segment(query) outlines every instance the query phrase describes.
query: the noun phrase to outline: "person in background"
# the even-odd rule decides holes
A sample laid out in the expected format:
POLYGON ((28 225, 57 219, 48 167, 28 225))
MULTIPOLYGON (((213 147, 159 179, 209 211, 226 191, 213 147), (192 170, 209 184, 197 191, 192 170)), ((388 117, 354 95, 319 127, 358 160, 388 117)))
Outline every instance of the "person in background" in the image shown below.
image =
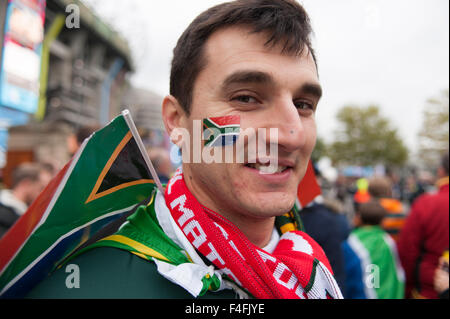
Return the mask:
POLYGON ((89 126, 85 126, 81 127, 67 137, 67 145, 69 153, 72 156, 76 155, 75 154, 86 138, 88 138, 95 132, 101 128, 100 126, 96 125, 93 125, 89 126))
POLYGON ((48 165, 33 163, 25 163, 17 167, 13 172, 11 189, 7 189, 0 191, 0 238, 4 235, 11 226, 23 215, 34 200, 51 180, 53 176, 53 173, 48 165))
POLYGON ((442 158, 437 174, 439 179, 437 180, 438 193, 427 193, 422 195, 416 199, 407 218, 398 240, 398 245, 400 257, 406 273, 406 296, 409 298, 427 299, 429 298, 433 299, 438 298, 438 294, 434 288, 434 274, 443 252, 448 249, 449 245, 449 155, 448 151, 442 158))
POLYGON ((356 191, 353 197, 354 210, 357 211, 359 207, 359 205, 368 202, 370 199, 370 195, 368 191, 368 188, 369 184, 367 178, 362 177, 362 178, 357 179, 355 183, 356 187, 356 191))
POLYGON ((167 184, 170 178, 173 173, 173 168, 170 159, 170 154, 166 149, 162 148, 153 148, 148 151, 149 157, 155 169, 162 184, 167 184))
POLYGON ((387 212, 376 199, 359 205, 354 220, 355 229, 351 233, 347 240, 343 245, 344 251, 346 258, 346 290, 343 297, 350 299, 400 299, 404 298, 404 272, 399 259, 396 246, 393 240, 381 227, 381 223, 387 212))
POLYGON ((438 294, 440 299, 449 299, 449 252, 450 251, 446 250, 441 258, 440 257, 439 264, 434 275, 434 288, 438 294))
POLYGON ((418 173, 414 170, 412 170, 409 176, 407 176, 405 183, 405 198, 411 206, 418 197, 426 192, 426 186, 423 181, 418 178, 418 173))
POLYGON ((393 198, 392 193, 392 184, 388 178, 382 177, 375 177, 369 180, 369 184, 368 191, 372 199, 378 200, 385 209, 387 211, 387 215, 383 219, 381 226, 395 241, 397 241, 399 233, 404 224, 405 220, 405 216, 402 203, 397 199, 393 198))
POLYGON ((401 201, 404 199, 403 187, 404 187, 402 179, 398 174, 388 167, 386 170, 386 177, 389 181, 391 185, 391 190, 392 198, 395 198, 401 201))
MULTIPOLYGON (((334 201, 327 197, 319 196, 310 203, 299 211, 302 222, 305 228, 305 232, 313 238, 323 249, 329 261, 334 273, 335 278, 342 291, 345 291, 345 277, 344 256, 341 247, 342 243, 346 240, 350 232, 350 226, 345 216, 342 212, 343 208, 338 201, 334 201)), ((321 178, 320 171, 314 165, 314 172, 319 182, 321 178)))

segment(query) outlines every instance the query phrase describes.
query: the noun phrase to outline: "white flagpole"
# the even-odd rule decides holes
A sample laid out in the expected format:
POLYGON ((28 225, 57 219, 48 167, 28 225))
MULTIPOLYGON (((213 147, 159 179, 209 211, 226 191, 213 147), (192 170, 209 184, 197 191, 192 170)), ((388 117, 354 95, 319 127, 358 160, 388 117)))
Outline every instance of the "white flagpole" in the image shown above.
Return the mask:
POLYGON ((122 110, 122 114, 132 134, 135 139, 138 146, 149 169, 156 184, 158 188, 164 196, 165 191, 163 187, 156 171, 150 159, 140 136, 135 125, 130 113, 128 109, 127 109, 123 111, 122 110))

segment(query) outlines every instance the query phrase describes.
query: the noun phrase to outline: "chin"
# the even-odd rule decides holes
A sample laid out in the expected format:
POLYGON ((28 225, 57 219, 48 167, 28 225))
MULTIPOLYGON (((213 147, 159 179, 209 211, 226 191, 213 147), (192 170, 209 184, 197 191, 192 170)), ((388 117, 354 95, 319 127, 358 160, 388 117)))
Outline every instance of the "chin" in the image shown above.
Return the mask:
POLYGON ((245 201, 248 213, 255 216, 255 217, 264 218, 280 216, 289 212, 293 207, 295 203, 295 194, 294 196, 286 192, 270 192, 266 193, 256 194, 253 196, 248 196, 245 201))

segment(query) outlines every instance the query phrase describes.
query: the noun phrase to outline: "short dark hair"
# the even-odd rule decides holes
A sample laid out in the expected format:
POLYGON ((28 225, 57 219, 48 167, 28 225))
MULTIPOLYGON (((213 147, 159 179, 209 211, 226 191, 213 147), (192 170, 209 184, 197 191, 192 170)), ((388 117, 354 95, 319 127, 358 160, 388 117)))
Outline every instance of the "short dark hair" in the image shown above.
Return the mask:
POLYGON ((388 198, 392 197, 392 185, 389 179, 385 177, 375 177, 369 180, 369 182, 368 191, 370 195, 376 198, 388 198))
POLYGON ((98 125, 92 125, 90 126, 83 126, 77 129, 76 133, 75 134, 77 141, 77 142, 80 146, 84 141, 85 139, 90 137, 94 132, 98 131, 101 127, 98 125))
POLYGON ((369 202, 363 203, 359 205, 357 213, 360 216, 362 224, 367 225, 380 225, 387 212, 379 202, 378 200, 370 200, 369 202))
POLYGON ((442 156, 441 161, 441 165, 444 170, 448 176, 449 174, 449 152, 447 152, 442 156))
POLYGON ((12 177, 12 181, 11 188, 13 189, 17 187, 22 181, 27 180, 34 182, 38 181, 40 176, 41 169, 42 169, 40 165, 36 163, 24 163, 22 164, 21 164, 13 170, 12 177))
POLYGON ((316 63, 316 58, 311 43, 312 29, 308 15, 302 6, 294 0, 236 0, 212 7, 198 16, 188 27, 180 37, 174 51, 170 79, 170 94, 176 98, 186 113, 189 115, 193 96, 193 91, 196 78, 207 62, 204 52, 204 47, 211 34, 223 28, 234 26, 247 26, 251 28, 253 33, 269 32, 266 46, 272 47, 284 40, 282 53, 301 55, 306 47, 307 47, 316 63))

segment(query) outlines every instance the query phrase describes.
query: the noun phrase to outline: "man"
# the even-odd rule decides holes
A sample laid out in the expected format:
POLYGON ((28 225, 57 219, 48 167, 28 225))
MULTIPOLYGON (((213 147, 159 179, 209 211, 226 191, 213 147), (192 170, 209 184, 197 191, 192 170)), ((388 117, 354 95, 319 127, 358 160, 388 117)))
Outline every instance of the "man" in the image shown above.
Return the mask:
POLYGON ((162 184, 168 183, 169 179, 173 172, 172 165, 169 152, 166 149, 157 147, 158 148, 152 148, 148 151, 149 157, 152 162, 155 169, 162 184))
MULTIPOLYGON (((303 178, 316 138, 316 126, 314 116, 321 94, 314 54, 310 41, 311 28, 307 14, 299 4, 290 0, 238 0, 213 7, 196 18, 180 38, 174 52, 169 95, 162 101, 162 113, 165 126, 174 143, 181 147, 184 155, 203 153, 205 149, 219 152, 226 147, 203 144, 200 150, 195 148, 196 123, 219 122, 220 127, 229 125, 240 130, 276 128, 278 139, 260 134, 265 146, 276 146, 279 155, 259 156, 249 150, 250 137, 239 139, 247 156, 244 162, 237 161, 237 151, 231 161, 207 163, 202 156, 202 161, 186 161, 169 182, 164 194, 155 190, 148 205, 140 207, 116 233, 92 245, 67 263, 77 265, 83 278, 78 289, 65 289, 66 274, 63 267, 34 290, 28 297, 176 298, 199 297, 217 298, 242 297, 271 298, 338 298, 342 296, 332 274, 331 268, 321 248, 304 232, 290 231, 283 234, 282 229, 293 229, 301 224, 294 209, 298 183, 303 178), (187 139, 179 139, 179 131, 190 133, 187 139), (271 163, 276 170, 268 171, 271 163)), ((232 138, 230 148, 239 147, 232 138)))
POLYGON ((400 257, 406 273, 406 297, 411 298, 429 298, 433 299, 438 298, 438 294, 435 290, 433 285, 434 275, 439 264, 439 260, 443 253, 448 250, 449 244, 449 156, 448 152, 442 158, 437 174, 439 179, 437 180, 438 192, 434 194, 425 194, 418 197, 412 206, 404 226, 400 234, 398 245, 400 257))
POLYGON ((11 226, 16 222, 19 217, 23 215, 34 200, 50 181, 52 177, 52 174, 46 166, 33 163, 25 163, 17 167, 13 172, 11 190, 7 189, 0 191, 0 238, 4 235, 11 226))
POLYGON ((380 203, 385 209, 387 211, 387 215, 383 219, 381 227, 396 241, 398 240, 398 236, 404 224, 405 219, 405 215, 403 211, 403 206, 401 202, 397 199, 393 198, 392 193, 392 184, 388 178, 380 177, 375 177, 369 180, 369 186, 368 191, 371 198, 379 201, 380 203))
MULTIPOLYGON (((346 240, 350 232, 350 226, 343 212, 340 203, 331 199, 320 195, 300 210, 299 213, 306 232, 322 247, 333 269, 335 278, 341 290, 345 292, 345 268, 343 251, 341 247, 342 243, 346 240)), ((314 173, 317 174, 317 180, 321 185, 321 172, 314 166, 314 173)), ((314 185, 304 185, 309 180, 305 177, 300 185, 312 189, 314 185)))
POLYGON ((440 259, 439 264, 434 275, 434 288, 438 295, 439 299, 449 299, 449 252, 448 249, 440 259))
POLYGON ((68 151, 71 156, 73 156, 78 150, 84 141, 85 139, 89 138, 92 134, 100 129, 100 127, 96 125, 93 125, 89 126, 83 126, 79 128, 68 136, 66 142, 68 151))
POLYGON ((351 233, 347 240, 343 245, 344 253, 346 257, 346 288, 345 297, 352 299, 403 299, 404 295, 404 271, 401 265, 398 257, 397 248, 393 240, 381 227, 381 223, 387 212, 377 199, 373 199, 368 202, 359 205, 355 215, 354 222, 355 229, 351 233))

